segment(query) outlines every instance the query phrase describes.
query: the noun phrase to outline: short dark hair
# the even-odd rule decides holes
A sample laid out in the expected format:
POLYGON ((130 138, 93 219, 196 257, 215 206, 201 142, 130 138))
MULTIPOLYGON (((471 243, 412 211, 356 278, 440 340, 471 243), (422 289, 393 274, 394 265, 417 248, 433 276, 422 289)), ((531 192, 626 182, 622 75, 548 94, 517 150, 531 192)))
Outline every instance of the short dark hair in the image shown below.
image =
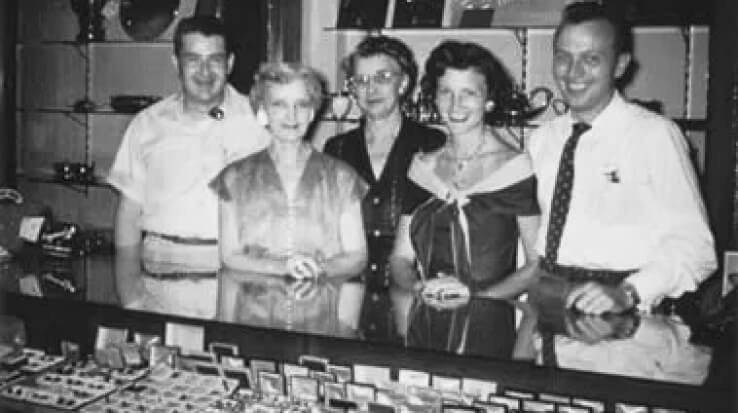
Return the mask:
POLYGON ((356 47, 353 52, 346 57, 342 63, 342 68, 348 79, 355 74, 356 59, 361 58, 365 58, 380 55, 385 55, 393 59, 399 65, 402 72, 408 76, 409 82, 402 96, 403 99, 411 97, 417 81, 418 73, 418 66, 415 60, 412 50, 402 41, 396 38, 383 35, 371 35, 364 38, 356 47))
POLYGON ((632 53, 633 49, 633 37, 631 28, 622 12, 617 11, 616 9, 610 6, 603 5, 593 1, 582 1, 569 4, 564 8, 561 19, 555 31, 553 41, 555 45, 562 30, 566 27, 596 20, 604 21, 610 24, 613 29, 614 37, 614 49, 617 55, 625 53, 632 53))
POLYGON ((193 33, 198 33, 207 36, 219 36, 223 38, 227 54, 232 54, 231 46, 226 33, 226 29, 223 21, 215 16, 209 15, 194 15, 196 16, 187 17, 180 20, 175 30, 173 39, 174 43, 174 52, 178 57, 183 45, 183 38, 186 34, 193 33))
POLYGON ((439 80, 449 68, 458 70, 473 69, 482 75, 485 79, 487 91, 486 99, 490 99, 496 103, 495 108, 492 112, 487 114, 488 119, 493 119, 500 115, 499 111, 503 109, 504 104, 514 91, 514 84, 512 78, 503 65, 489 50, 475 43, 449 40, 440 44, 432 50, 425 64, 425 71, 421 83, 421 90, 425 96, 435 97, 439 80))

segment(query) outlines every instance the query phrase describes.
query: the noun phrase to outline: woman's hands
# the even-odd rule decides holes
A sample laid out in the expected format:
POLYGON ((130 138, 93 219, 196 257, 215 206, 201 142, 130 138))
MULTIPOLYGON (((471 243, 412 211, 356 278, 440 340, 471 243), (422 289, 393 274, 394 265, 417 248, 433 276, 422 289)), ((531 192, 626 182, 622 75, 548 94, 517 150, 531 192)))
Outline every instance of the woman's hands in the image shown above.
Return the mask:
POLYGON ((322 260, 308 255, 298 253, 290 256, 288 258, 285 265, 286 266, 287 274, 299 280, 305 280, 316 279, 325 272, 322 260))
POLYGON ((427 281, 420 286, 420 293, 424 303, 437 309, 453 309, 468 303, 470 299, 470 291, 468 287, 455 277, 439 274, 439 277, 427 281))

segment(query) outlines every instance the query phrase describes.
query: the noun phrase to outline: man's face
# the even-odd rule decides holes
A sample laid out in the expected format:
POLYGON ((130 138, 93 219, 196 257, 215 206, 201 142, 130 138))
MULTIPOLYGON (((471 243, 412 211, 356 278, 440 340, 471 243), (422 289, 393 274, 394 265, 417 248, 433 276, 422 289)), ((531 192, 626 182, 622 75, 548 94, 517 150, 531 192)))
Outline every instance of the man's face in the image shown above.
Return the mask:
POLYGON ((615 47, 614 29, 607 21, 595 20, 567 26, 562 29, 554 44, 553 75, 562 96, 569 105, 572 115, 579 120, 590 122, 607 106, 615 89, 615 82, 624 72, 630 61, 630 54, 616 54, 615 47))
POLYGON ((176 60, 184 97, 186 103, 209 107, 219 105, 222 101, 224 91, 228 76, 233 66, 233 57, 226 52, 224 39, 220 36, 206 36, 199 33, 188 33, 183 36, 181 50, 176 60))

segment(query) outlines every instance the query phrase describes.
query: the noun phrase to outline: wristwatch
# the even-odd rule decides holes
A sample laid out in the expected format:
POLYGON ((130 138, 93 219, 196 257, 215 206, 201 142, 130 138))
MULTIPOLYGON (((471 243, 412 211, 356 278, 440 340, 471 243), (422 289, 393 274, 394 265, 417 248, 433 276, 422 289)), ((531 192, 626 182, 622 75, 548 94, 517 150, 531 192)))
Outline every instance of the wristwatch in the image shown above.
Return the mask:
POLYGON ((623 282, 620 287, 625 294, 628 298, 631 305, 627 309, 635 308, 639 305, 641 301, 637 291, 635 287, 631 284, 627 282, 623 282))

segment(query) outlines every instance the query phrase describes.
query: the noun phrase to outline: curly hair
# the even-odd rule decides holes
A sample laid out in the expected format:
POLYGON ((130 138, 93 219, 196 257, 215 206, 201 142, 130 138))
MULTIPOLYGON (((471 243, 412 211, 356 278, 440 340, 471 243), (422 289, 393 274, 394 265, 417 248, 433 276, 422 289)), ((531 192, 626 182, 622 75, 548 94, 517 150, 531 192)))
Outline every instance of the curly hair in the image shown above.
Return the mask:
POLYGON ((380 55, 384 55, 390 57, 397 63, 401 70, 408 78, 408 86, 402 94, 402 99, 406 99, 411 97, 417 81, 418 75, 418 66, 415 60, 412 50, 403 42, 396 38, 382 35, 366 36, 356 47, 354 51, 345 58, 342 62, 342 68, 347 78, 352 77, 355 73, 356 61, 360 58, 365 58, 380 55))
POLYGON ((435 97, 437 92, 439 79, 444 75, 447 69, 455 69, 459 70, 472 69, 485 77, 486 91, 486 98, 497 103, 495 109, 487 115, 489 119, 493 119, 501 115, 502 107, 514 91, 514 84, 512 78, 500 61, 487 49, 475 43, 447 40, 435 47, 431 52, 425 63, 425 71, 421 83, 421 91, 426 96, 435 97))
POLYGON ((269 83, 283 85, 299 79, 304 82, 311 104, 316 113, 321 109, 324 101, 326 86, 326 82, 324 77, 321 73, 309 66, 298 63, 276 62, 267 62, 262 64, 254 77, 254 81, 249 96, 253 109, 256 110, 264 104, 269 83))

